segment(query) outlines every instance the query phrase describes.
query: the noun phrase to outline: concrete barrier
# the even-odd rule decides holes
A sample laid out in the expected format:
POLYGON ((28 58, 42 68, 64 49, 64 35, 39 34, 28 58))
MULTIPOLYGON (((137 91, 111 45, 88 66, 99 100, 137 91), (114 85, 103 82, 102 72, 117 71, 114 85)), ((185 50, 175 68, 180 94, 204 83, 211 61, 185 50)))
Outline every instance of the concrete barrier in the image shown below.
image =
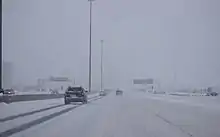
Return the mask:
MULTIPOLYGON (((26 101, 41 100, 52 99, 59 98, 63 98, 64 96, 64 94, 28 94, 24 95, 20 95, 6 96, 0 96, 0 102, 10 103, 15 102, 26 101)), ((96 93, 90 92, 92 93, 87 93, 90 94, 98 94, 96 93)))
POLYGON ((6 96, 1 96, 0 101, 0 102, 4 102, 9 103, 14 102, 27 101, 38 100, 53 99, 57 98, 61 98, 65 95, 61 94, 36 94, 32 95, 22 95, 6 96))

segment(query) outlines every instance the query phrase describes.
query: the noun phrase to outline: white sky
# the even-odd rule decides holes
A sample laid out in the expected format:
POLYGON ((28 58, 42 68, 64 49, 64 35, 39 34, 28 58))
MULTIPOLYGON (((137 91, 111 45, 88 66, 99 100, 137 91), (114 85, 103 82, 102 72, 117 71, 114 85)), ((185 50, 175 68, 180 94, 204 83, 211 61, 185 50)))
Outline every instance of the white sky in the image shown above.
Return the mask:
MULTIPOLYGON (((92 69, 93 79, 93 88, 99 87, 100 79, 100 40, 104 38, 104 78, 106 87, 127 87, 133 78, 154 78, 161 82, 161 85, 166 88, 174 86, 181 87, 186 87, 214 85, 220 85, 220 63, 218 59, 220 58, 220 13, 219 8, 220 4, 220 0, 96 0, 93 4, 93 15, 92 38, 93 65, 92 69)), ((89 33, 89 4, 87 0, 4 0, 3 7, 3 56, 4 60, 13 62, 14 66, 14 83, 21 83, 25 85, 36 83, 37 78, 47 77, 52 75, 57 76, 62 76, 75 77, 77 83, 88 86, 88 55, 89 33)))

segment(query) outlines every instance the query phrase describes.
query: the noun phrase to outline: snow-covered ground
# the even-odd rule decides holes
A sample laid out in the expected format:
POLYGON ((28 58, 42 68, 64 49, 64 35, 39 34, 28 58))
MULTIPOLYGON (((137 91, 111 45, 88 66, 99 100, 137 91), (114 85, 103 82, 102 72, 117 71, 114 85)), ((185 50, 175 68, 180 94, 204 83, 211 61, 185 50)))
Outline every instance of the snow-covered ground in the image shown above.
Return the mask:
MULTIPOLYGON (((140 92, 125 92, 123 96, 116 96, 114 92, 113 92, 99 100, 94 101, 82 106, 62 114, 44 122, 38 123, 30 128, 25 128, 25 126, 20 126, 24 123, 25 119, 19 118, 23 123, 17 124, 18 122, 12 123, 21 128, 21 132, 12 132, 12 137, 46 137, 50 136, 57 137, 69 136, 86 137, 160 137, 220 137, 220 104, 219 98, 195 97, 160 95, 148 94, 140 92)), ((43 113, 34 114, 37 118, 41 117, 45 117, 45 115, 50 115, 59 111, 60 108, 43 113)), ((65 109, 66 109, 75 105, 67 105, 65 109)), ((18 130, 16 129, 12 131, 18 130)))
POLYGON ((170 92, 166 94, 170 95, 181 96, 206 96, 206 94, 204 93, 191 93, 177 92, 170 92))

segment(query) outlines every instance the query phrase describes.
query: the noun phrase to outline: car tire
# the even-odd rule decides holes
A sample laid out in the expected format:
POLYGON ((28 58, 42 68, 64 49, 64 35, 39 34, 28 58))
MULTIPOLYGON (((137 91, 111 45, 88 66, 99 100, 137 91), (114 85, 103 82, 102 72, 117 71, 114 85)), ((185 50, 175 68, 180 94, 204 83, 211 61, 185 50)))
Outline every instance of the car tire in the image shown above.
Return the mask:
POLYGON ((87 99, 84 99, 82 103, 85 104, 89 103, 88 102, 87 99))
POLYGON ((70 104, 70 102, 66 100, 64 101, 65 105, 70 104))
POLYGON ((87 104, 89 102, 86 100, 85 99, 84 104, 87 104))

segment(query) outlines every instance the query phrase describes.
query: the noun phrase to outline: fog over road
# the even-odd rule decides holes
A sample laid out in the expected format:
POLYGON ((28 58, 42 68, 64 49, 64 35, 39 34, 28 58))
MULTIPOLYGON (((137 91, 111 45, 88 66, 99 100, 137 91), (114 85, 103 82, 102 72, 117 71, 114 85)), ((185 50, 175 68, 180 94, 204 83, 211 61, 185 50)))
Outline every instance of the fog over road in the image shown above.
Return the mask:
MULTIPOLYGON (((114 92, 111 93, 107 96, 71 110, 44 122, 37 124, 32 127, 17 133, 12 134, 12 137, 47 137, 52 136, 57 137, 66 136, 89 137, 220 137, 220 115, 219 98, 205 97, 183 97, 164 95, 155 95, 146 93, 130 91, 125 91, 123 96, 116 96, 114 92)), ((64 109, 72 107, 76 105, 70 104, 64 109)))

